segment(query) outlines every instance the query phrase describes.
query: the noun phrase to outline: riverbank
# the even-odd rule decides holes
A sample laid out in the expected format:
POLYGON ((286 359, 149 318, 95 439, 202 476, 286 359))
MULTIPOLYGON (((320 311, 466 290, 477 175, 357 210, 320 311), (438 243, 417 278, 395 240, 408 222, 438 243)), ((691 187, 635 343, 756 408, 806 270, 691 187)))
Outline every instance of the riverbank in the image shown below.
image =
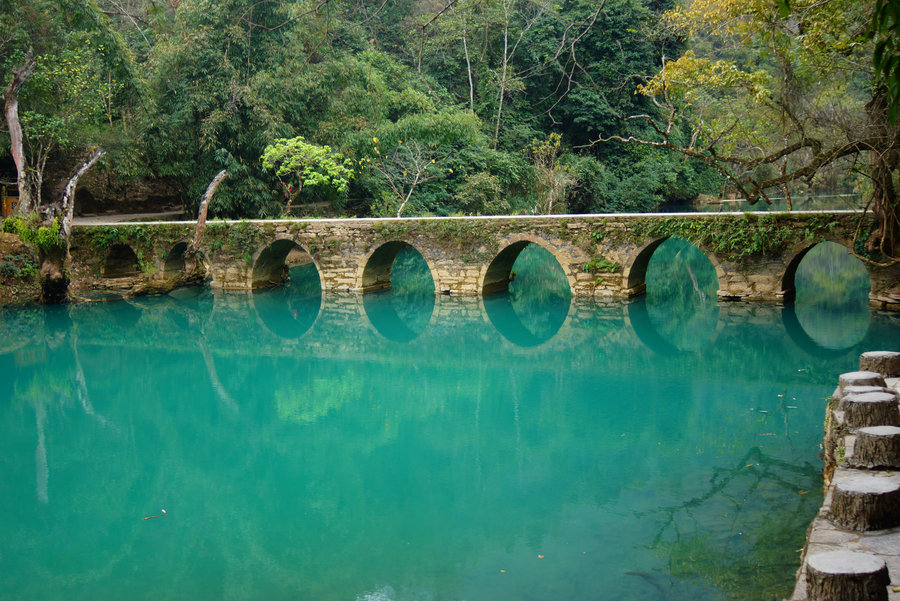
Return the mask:
POLYGON ((0 232, 0 307, 9 306, 18 306, 38 303, 40 299, 39 262, 35 249, 31 245, 24 243, 17 235, 0 232))
MULTIPOLYGON (((789 601, 840 598, 836 596, 817 596, 811 591, 810 559, 817 569, 816 558, 838 559, 828 569, 832 572, 824 577, 816 573, 816 588, 843 587, 844 599, 900 601, 900 514, 896 510, 894 497, 900 495, 900 477, 894 470, 900 468, 900 459, 894 453, 900 420, 896 403, 900 393, 900 356, 876 372, 862 371, 843 374, 826 410, 824 439, 825 479, 825 496, 822 507, 810 526, 795 589, 789 601), (860 418, 853 400, 867 394, 884 395, 888 400, 889 415, 883 418, 860 418), (859 439, 874 433, 879 434, 878 447, 882 455, 876 462, 866 456, 859 439), (847 592, 871 577, 869 584, 875 588, 859 596, 847 592), (884 592, 884 582, 887 578, 889 582, 884 592)), ((873 369, 866 357, 877 353, 864 353, 860 360, 860 369, 873 369)), ((872 405, 870 397, 863 405, 872 405)), ((873 410, 866 406, 866 414, 873 410)))

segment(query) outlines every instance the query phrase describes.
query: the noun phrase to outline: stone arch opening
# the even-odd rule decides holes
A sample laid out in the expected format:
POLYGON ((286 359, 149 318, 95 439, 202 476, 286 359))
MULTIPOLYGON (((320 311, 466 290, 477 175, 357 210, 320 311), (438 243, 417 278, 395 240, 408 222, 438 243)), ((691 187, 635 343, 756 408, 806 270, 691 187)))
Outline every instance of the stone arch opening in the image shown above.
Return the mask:
POLYGON ((165 262, 163 268, 163 278, 169 279, 177 276, 183 272, 185 268, 184 254, 188 246, 188 242, 181 242, 172 247, 165 257, 165 262))
POLYGON ((870 277, 862 261, 852 256, 846 246, 834 242, 826 241, 806 247, 795 255, 788 264, 782 278, 783 297, 785 302, 793 302, 797 300, 798 283, 802 294, 828 294, 829 296, 850 298, 854 295, 861 297, 863 292, 867 295, 871 288, 870 277))
POLYGON ((663 282, 689 282, 696 292, 699 288, 703 296, 713 296, 719 287, 719 278, 722 274, 720 269, 707 254, 689 241, 676 237, 663 237, 650 242, 641 249, 625 273, 626 285, 631 297, 646 293, 648 289, 648 273, 651 277, 649 285, 653 286, 663 282), (697 273, 698 268, 706 273, 697 273))
POLYGON ((281 239, 275 241, 260 252, 254 263, 251 275, 251 289, 262 289, 281 285, 291 279, 291 270, 296 267, 310 264, 316 271, 316 276, 319 277, 318 269, 312 256, 304 249, 290 239, 281 239))
POLYGON ((791 323, 804 332, 806 337, 820 348, 829 349, 849 349, 862 340, 868 331, 871 318, 868 304, 871 287, 870 275, 864 263, 851 255, 846 247, 838 243, 825 241, 812 245, 798 252, 788 264, 782 279, 783 298, 790 309, 791 323))
POLYGON ((556 294, 571 295, 571 285, 562 265, 553 252, 541 244, 530 240, 519 240, 508 245, 498 253, 489 265, 483 277, 481 289, 484 296, 523 288, 523 281, 528 285, 536 284, 554 289, 556 294))
POLYGON ((660 238, 649 243, 641 250, 632 262, 628 270, 625 274, 627 288, 630 292, 630 296, 637 296, 646 292, 646 275, 650 260, 653 254, 661 244, 665 242, 668 238, 660 238))
POLYGON ((123 244, 114 244, 109 249, 101 273, 104 278, 112 278, 135 277, 140 275, 140 266, 138 258, 135 252, 130 246, 123 244))
POLYGON ((364 276, 364 291, 375 293, 363 295, 363 308, 371 324, 380 335, 395 342, 409 342, 421 335, 428 326, 434 313, 435 299, 435 284, 431 269, 424 257, 411 245, 401 242, 389 242, 375 251, 368 261, 364 276))
POLYGON ((259 254, 252 273, 253 292, 251 299, 253 309, 263 326, 280 338, 291 340, 298 339, 313 327, 320 313, 322 304, 322 290, 320 274, 312 257, 301 247, 291 240, 283 239, 274 242, 259 254))
POLYGON ((363 269, 361 284, 360 288, 362 292, 367 293, 390 289, 397 285, 394 276, 395 263, 397 263, 398 273, 403 273, 404 279, 408 276, 416 281, 408 284, 417 288, 430 288, 433 296, 435 288, 434 276, 431 267, 421 253, 414 246, 402 241, 390 241, 376 248, 368 258, 363 269))
POLYGON ((571 286, 563 267, 553 253, 540 244, 527 240, 519 240, 503 249, 489 266, 485 274, 483 287, 485 311, 490 321, 502 336, 514 344, 526 347, 539 345, 549 340, 560 330, 568 315, 571 304, 571 286))
POLYGON ((645 246, 638 255, 627 278, 629 288, 644 296, 639 303, 629 307, 629 315, 633 317, 632 324, 638 336, 650 347, 663 354, 678 351, 696 351, 702 349, 716 333, 719 321, 719 310, 717 295, 719 284, 719 272, 706 254, 690 242, 679 237, 667 237, 654 240, 645 246))

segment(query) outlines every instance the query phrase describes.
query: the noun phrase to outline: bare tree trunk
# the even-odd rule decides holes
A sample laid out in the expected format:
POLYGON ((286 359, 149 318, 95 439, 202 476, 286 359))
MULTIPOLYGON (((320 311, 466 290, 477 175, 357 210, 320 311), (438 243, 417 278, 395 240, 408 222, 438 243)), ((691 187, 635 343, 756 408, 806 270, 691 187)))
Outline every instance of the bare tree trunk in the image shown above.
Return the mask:
POLYGON ((67 183, 62 198, 61 204, 62 216, 61 232, 66 242, 67 247, 71 232, 71 224, 74 214, 74 207, 75 191, 80 177, 90 169, 101 157, 105 155, 105 151, 100 148, 96 148, 77 167, 67 183))
POLYGON ((34 71, 36 60, 29 49, 24 65, 20 68, 13 71, 13 78, 5 94, 4 113, 10 137, 11 152, 17 171, 17 178, 19 194, 19 202, 17 208, 19 214, 27 215, 35 209, 27 179, 28 164, 23 151, 23 136, 18 113, 18 98, 21 88, 34 71))
POLYGON ((497 147, 505 93, 505 89, 507 81, 507 73, 509 56, 508 51, 508 45, 509 23, 510 19, 509 12, 509 4, 504 0, 504 34, 503 38, 504 42, 501 76, 499 84, 498 104, 493 142, 493 148, 497 147))
POLYGON ((464 19, 463 24, 463 43, 467 69, 469 88, 470 109, 474 114, 474 88, 471 64, 470 57, 467 45, 467 29, 464 19))
POLYGON ((205 230, 209 203, 218 187, 227 176, 227 170, 223 169, 215 176, 208 186, 205 192, 198 211, 198 220, 194 236, 184 253, 185 258, 194 257, 198 252, 205 230))

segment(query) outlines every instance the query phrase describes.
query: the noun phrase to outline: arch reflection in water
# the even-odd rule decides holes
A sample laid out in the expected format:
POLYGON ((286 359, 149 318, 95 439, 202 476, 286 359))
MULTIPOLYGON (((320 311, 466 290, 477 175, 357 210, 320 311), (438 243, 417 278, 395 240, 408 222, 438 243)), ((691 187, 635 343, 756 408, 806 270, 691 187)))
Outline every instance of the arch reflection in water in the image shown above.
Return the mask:
POLYGON ((716 297, 718 278, 714 267, 705 254, 692 244, 680 238, 669 238, 657 247, 649 261, 646 274, 647 294, 643 302, 638 302, 629 306, 629 314, 636 332, 648 346, 659 352, 668 353, 687 350, 692 351, 700 350, 714 335, 718 324, 719 309, 716 297))
MULTIPOLYGON (((561 328, 568 314, 571 303, 571 291, 562 267, 551 253, 539 245, 532 243, 519 244, 518 255, 512 264, 510 284, 507 291, 488 294, 484 297, 484 307, 490 321, 502 336, 514 344, 525 347, 537 346, 551 339, 561 328)), ((499 254, 495 263, 508 252, 512 245, 499 254)))
POLYGON ((255 290, 252 294, 253 307, 260 320, 269 331, 284 339, 295 339, 301 337, 313 326, 320 312, 322 301, 322 292, 319 274, 315 265, 311 260, 288 267, 288 280, 284 285, 264 290, 255 290))
MULTIPOLYGON (((390 340, 398 342, 409 342, 418 337, 427 327, 433 314, 435 302, 435 288, 430 269, 421 254, 413 247, 404 243, 394 243, 393 247, 387 250, 394 254, 392 261, 385 266, 389 276, 389 286, 380 291, 363 295, 363 306, 367 317, 378 333, 390 340)), ((373 258, 380 252, 376 251, 373 258)))
POLYGON ((831 242, 823 242, 812 247, 796 257, 785 277, 789 278, 793 267, 793 283, 785 281, 785 290, 796 289, 796 295, 793 306, 784 316, 789 333, 801 334, 795 329, 787 326, 793 319, 808 339, 803 344, 811 343, 821 349, 841 350, 853 347, 864 338, 868 330, 871 316, 868 307, 868 296, 870 288, 869 276, 862 262, 851 256, 845 247, 831 242))

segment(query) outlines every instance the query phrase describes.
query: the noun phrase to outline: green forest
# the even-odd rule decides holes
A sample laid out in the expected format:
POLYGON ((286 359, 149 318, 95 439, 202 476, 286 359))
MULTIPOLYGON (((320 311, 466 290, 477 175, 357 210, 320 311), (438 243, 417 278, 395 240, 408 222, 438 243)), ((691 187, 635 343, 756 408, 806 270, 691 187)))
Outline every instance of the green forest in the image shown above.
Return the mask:
POLYGON ((65 185, 80 166, 91 165, 91 194, 114 198, 148 182, 160 182, 193 215, 210 181, 224 169, 227 175, 208 208, 211 216, 237 218, 297 216, 393 216, 643 212, 728 196, 763 202, 808 193, 858 192, 889 225, 868 241, 890 254, 896 226, 897 129, 897 6, 878 0, 695 0, 686 4, 663 0, 0 0, 0 70, 6 110, 0 138, 0 179, 23 198, 21 212, 61 203, 65 185))

